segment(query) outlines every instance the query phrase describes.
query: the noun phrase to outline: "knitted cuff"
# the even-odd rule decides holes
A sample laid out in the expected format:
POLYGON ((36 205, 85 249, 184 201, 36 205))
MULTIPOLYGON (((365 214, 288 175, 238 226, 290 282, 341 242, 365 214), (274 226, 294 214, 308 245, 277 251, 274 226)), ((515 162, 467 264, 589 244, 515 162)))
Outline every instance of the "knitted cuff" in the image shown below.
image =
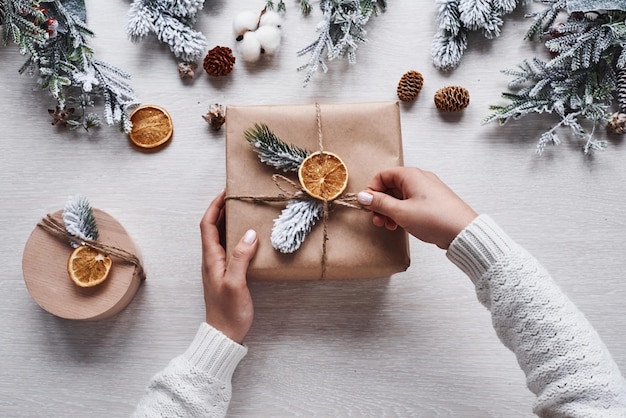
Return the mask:
POLYGON ((206 371, 219 380, 225 382, 230 382, 235 369, 241 360, 247 353, 247 347, 237 344, 222 333, 211 326, 204 322, 200 326, 193 341, 186 351, 183 356, 194 366, 199 369, 206 371))
POLYGON ((516 245, 496 223, 488 215, 480 215, 461 232, 453 241, 450 245, 446 254, 450 261, 462 270, 474 283, 501 257, 511 251, 516 245))

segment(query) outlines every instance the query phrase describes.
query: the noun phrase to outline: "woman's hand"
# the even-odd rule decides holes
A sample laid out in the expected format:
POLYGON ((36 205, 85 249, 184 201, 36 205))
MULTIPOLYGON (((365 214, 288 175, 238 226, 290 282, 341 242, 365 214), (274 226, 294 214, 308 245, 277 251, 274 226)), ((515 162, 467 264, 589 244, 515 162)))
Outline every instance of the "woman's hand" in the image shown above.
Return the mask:
POLYGON ((477 213, 459 197, 433 173, 416 168, 399 167, 379 172, 370 183, 367 190, 358 193, 358 200, 361 205, 374 212, 373 223, 378 226, 393 230, 399 226, 405 229, 410 234, 423 241, 434 244, 443 249, 447 249, 456 236, 470 223, 477 217, 477 213))
POLYGON ((212 202, 205 213, 200 224, 202 243, 202 271, 205 305, 206 303, 206 322, 240 345, 250 329, 254 315, 252 299, 247 285, 246 276, 249 263, 256 252, 258 241, 254 230, 247 231, 233 250, 231 258, 227 263, 224 243, 225 227, 224 215, 225 205, 225 193, 221 192, 212 202))

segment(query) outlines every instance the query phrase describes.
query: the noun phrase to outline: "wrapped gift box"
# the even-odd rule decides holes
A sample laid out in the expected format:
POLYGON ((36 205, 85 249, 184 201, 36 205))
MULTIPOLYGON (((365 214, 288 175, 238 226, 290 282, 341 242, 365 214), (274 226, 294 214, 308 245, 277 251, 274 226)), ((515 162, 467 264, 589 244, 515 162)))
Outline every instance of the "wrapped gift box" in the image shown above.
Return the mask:
MULTIPOLYGON (((258 251, 248 270, 248 278, 252 280, 289 280, 382 278, 407 269, 410 263, 407 233, 401 229, 391 231, 372 225, 372 214, 367 211, 332 205, 328 216, 325 273, 322 278, 323 238, 322 220, 319 220, 300 248, 292 254, 283 254, 273 248, 269 239, 274 221, 285 207, 286 202, 259 203, 229 198, 226 203, 226 248, 228 259, 235 245, 248 229, 257 230, 259 242, 258 251)), ((378 171, 403 164, 402 142, 399 105, 395 102, 352 104, 320 104, 321 131, 324 149, 341 157, 348 167, 349 179, 345 193, 357 193, 365 188, 378 171)), ((226 166, 227 176, 226 195, 231 197, 252 196, 277 196, 281 193, 272 178, 273 174, 282 174, 297 182, 297 173, 283 173, 261 162, 243 133, 259 123, 265 123, 282 141, 313 151, 319 150, 318 115, 315 104, 305 105, 233 106, 227 107, 226 138, 226 166)))
MULTIPOLYGON (((116 256, 112 256, 113 262, 108 278, 96 287, 84 288, 78 286, 69 278, 67 270, 68 258, 73 250, 68 239, 56 236, 38 225, 32 232, 24 248, 22 264, 24 278, 28 291, 37 304, 46 311, 61 318, 79 320, 94 320, 107 319, 121 311, 131 302, 144 278, 143 269, 123 260, 116 256)), ((141 256, 138 248, 124 228, 116 219, 102 210, 94 208, 93 212, 99 231, 99 243, 125 251, 136 256, 141 263, 141 256)), ((50 217, 59 224, 63 225, 62 210, 58 210, 50 217)))

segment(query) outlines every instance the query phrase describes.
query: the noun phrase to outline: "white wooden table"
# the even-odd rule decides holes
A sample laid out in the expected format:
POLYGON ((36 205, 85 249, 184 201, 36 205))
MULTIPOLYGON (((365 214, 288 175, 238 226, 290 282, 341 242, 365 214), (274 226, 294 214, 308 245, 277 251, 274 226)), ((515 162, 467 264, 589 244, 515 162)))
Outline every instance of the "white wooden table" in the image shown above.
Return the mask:
MULTIPOLYGON (((334 61, 328 74, 316 74, 307 89, 301 86, 304 74, 295 71, 306 59, 295 52, 313 39, 320 11, 305 19, 289 1, 281 52, 272 60, 249 66, 238 61, 230 77, 211 80, 203 73, 191 83, 181 83, 170 50, 153 40, 133 45, 124 32, 129 1, 88 1, 88 24, 97 33, 91 44, 100 58, 132 73, 132 84, 142 102, 165 106, 174 118, 175 133, 170 145, 155 153, 140 152, 113 126, 87 133, 51 127, 47 112, 55 102, 35 87, 34 79, 16 73, 24 59, 14 46, 0 48, 0 108, 2 112, 2 150, 0 154, 0 270, 0 415, 7 417, 99 417, 128 416, 151 376, 187 347, 205 313, 201 289, 199 221, 208 203, 225 185, 223 130, 214 134, 202 118, 212 102, 235 105, 396 100, 395 87, 402 73, 412 69, 424 73, 425 85, 416 103, 401 106, 406 164, 435 171, 478 211, 490 214, 515 239, 538 257, 598 330, 620 366, 626 370, 626 256, 623 244, 626 233, 626 147, 622 141, 613 141, 607 150, 585 158, 577 144, 565 143, 538 158, 534 153, 535 140, 552 120, 531 117, 502 127, 479 124, 497 102, 509 79, 499 72, 544 51, 522 38, 530 23, 521 9, 506 19, 502 37, 489 41, 471 35, 469 49, 457 71, 444 74, 433 69, 429 44, 436 28, 434 1, 396 1, 369 25, 369 43, 359 48, 357 65, 334 61), (85 194, 93 205, 110 213, 123 224, 142 251, 148 278, 128 308, 113 318, 98 322, 73 322, 57 318, 40 309, 29 296, 20 269, 25 240, 42 216, 62 207, 69 195, 85 194), (455 83, 471 91, 471 106, 459 115, 443 115, 435 109, 432 98, 436 89, 455 83)), ((250 349, 234 375, 231 416, 373 416, 504 417, 530 416, 533 400, 513 355, 501 345, 492 329, 488 312, 477 302, 471 282, 437 248, 411 240, 411 269, 387 279, 343 282, 254 283, 255 321, 246 342, 250 349)), ((263 1, 232 2, 208 0, 196 26, 208 37, 209 45, 235 46, 231 31, 232 16, 244 8, 261 10, 263 1)))

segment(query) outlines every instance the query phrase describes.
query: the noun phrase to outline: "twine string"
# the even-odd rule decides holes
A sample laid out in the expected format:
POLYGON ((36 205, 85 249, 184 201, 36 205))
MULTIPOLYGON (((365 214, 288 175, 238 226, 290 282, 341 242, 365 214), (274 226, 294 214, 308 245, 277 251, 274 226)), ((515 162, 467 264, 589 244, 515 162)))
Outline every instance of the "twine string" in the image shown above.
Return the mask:
POLYGON ((92 240, 78 238, 67 231, 62 223, 54 218, 49 213, 36 225, 45 231, 60 239, 64 239, 68 240, 72 243, 79 245, 85 245, 109 256, 113 256, 134 265, 136 273, 141 280, 145 280, 146 276, 141 262, 137 256, 123 249, 92 240))
POLYGON ((315 103, 316 109, 317 120, 318 134, 318 144, 320 153, 324 153, 323 140, 322 128, 321 115, 321 108, 319 104, 320 103, 315 103))
MULTIPOLYGON (((275 186, 283 193, 273 196, 268 195, 254 196, 250 195, 232 196, 226 196, 225 200, 235 200, 252 202, 257 203, 282 202, 286 202, 293 199, 314 200, 312 196, 308 195, 301 185, 279 174, 275 174, 272 176, 275 186), (294 190, 287 190, 284 183, 288 184, 294 190)), ((321 279, 326 278, 327 260, 328 222, 332 204, 359 210, 364 210, 357 202, 356 193, 345 193, 331 201, 323 199, 322 225, 323 229, 321 265, 321 279)), ((315 103, 317 120, 318 147, 320 153, 324 153, 321 114, 321 108, 319 103, 315 103)))

